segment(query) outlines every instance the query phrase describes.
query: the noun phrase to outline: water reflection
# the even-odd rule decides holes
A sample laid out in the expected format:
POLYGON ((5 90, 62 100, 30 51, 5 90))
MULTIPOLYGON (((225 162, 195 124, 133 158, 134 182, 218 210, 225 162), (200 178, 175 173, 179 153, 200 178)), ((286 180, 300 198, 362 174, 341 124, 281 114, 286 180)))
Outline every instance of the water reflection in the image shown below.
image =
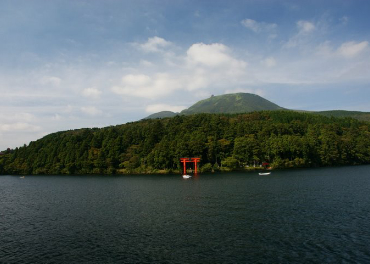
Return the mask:
POLYGON ((254 172, 207 174, 192 175, 190 179, 185 180, 179 175, 84 176, 27 176, 23 179, 9 176, 0 177, 0 209, 1 215, 0 262, 127 262, 150 263, 154 262, 169 263, 289 263, 293 262, 334 263, 340 262, 357 263, 370 263, 370 256, 368 251, 370 222, 370 166, 307 170, 277 171, 266 177, 254 172))

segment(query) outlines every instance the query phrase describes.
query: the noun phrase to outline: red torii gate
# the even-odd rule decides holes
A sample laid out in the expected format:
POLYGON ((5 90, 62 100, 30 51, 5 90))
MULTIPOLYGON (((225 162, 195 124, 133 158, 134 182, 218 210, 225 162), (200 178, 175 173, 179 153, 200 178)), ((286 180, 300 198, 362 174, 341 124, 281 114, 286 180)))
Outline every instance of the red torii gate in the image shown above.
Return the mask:
POLYGON ((200 162, 200 158, 180 158, 180 160, 183 164, 183 173, 185 176, 186 172, 186 163, 193 162, 194 162, 195 166, 195 174, 197 174, 197 162, 200 162))

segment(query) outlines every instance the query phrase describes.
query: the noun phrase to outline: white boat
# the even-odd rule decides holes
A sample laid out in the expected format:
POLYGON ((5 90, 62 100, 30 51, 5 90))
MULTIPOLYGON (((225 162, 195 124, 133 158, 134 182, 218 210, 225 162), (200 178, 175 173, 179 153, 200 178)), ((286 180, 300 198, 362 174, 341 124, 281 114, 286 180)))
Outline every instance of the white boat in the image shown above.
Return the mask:
POLYGON ((193 176, 187 175, 183 175, 181 176, 185 179, 191 178, 193 176))
POLYGON ((259 173, 259 175, 270 175, 271 173, 272 172, 268 172, 264 173, 259 173))

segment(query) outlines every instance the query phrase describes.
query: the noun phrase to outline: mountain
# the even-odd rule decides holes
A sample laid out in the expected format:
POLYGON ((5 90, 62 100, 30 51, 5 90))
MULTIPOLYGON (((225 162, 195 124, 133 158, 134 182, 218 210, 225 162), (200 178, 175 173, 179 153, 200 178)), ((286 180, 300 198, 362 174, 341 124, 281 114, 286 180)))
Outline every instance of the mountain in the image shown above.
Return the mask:
POLYGON ((283 108, 259 96, 254 94, 244 93, 237 93, 233 94, 228 94, 217 96, 212 96, 209 98, 198 102, 187 109, 183 110, 180 114, 210 113, 244 113, 256 111, 271 110, 282 110, 283 108))
MULTIPOLYGON (((237 93, 233 94, 228 94, 216 96, 212 96, 208 99, 202 100, 196 103, 187 109, 183 110, 180 114, 185 115, 200 113, 223 113, 228 114, 241 113, 245 113, 257 111, 270 110, 282 110, 285 109, 255 94, 243 93, 237 93)), ((159 118, 172 117, 178 114, 170 111, 163 111, 150 115, 144 119, 154 119, 159 118)))
POLYGON ((152 114, 145 118, 146 119, 151 119, 164 118, 173 117, 179 114, 174 112, 168 111, 162 111, 157 113, 152 114))
MULTIPOLYGON (((187 109, 183 110, 180 114, 182 115, 187 115, 201 113, 220 113, 224 114, 245 113, 257 111, 272 110, 290 110, 279 106, 255 94, 243 93, 236 93, 234 94, 228 94, 217 96, 212 96, 207 99, 199 101, 187 109)), ((340 110, 320 111, 291 110, 298 112, 308 112, 328 117, 347 118, 353 118, 362 121, 370 122, 370 112, 350 111, 340 110)), ((164 111, 150 115, 144 119, 155 119, 160 118, 173 117, 179 114, 170 111, 164 111)))

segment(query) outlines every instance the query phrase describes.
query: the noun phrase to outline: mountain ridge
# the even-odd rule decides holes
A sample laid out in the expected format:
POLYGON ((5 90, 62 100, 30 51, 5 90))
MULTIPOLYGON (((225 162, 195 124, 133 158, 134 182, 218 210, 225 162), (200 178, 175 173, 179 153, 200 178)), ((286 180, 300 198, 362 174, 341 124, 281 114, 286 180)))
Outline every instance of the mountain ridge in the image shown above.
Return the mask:
POLYGON ((249 93, 234 93, 230 94, 227 94, 209 97, 209 98, 201 100, 179 113, 170 111, 163 111, 149 115, 145 119, 169 118, 178 115, 186 115, 202 113, 226 114, 247 113, 257 111, 268 111, 283 110, 301 112, 301 111, 331 117, 336 117, 343 118, 350 117, 362 121, 366 121, 370 122, 370 113, 368 112, 341 110, 334 110, 316 111, 298 110, 288 109, 280 106, 258 95, 249 93))
POLYGON ((199 101, 187 109, 181 111, 181 114, 210 113, 245 113, 257 111, 270 110, 283 110, 283 108, 277 105, 258 95, 249 93, 236 93, 232 94, 227 94, 216 96, 211 96, 210 98, 199 101))
POLYGON ((143 119, 151 119, 172 117, 180 114, 185 115, 201 113, 225 113, 229 114, 240 113, 247 113, 256 111, 273 110, 284 110, 285 108, 281 107, 274 103, 258 95, 249 93, 234 93, 230 94, 227 94, 215 96, 213 95, 206 99, 201 100, 197 102, 188 108, 183 110, 179 113, 174 112, 170 111, 163 111, 152 114, 143 119))

